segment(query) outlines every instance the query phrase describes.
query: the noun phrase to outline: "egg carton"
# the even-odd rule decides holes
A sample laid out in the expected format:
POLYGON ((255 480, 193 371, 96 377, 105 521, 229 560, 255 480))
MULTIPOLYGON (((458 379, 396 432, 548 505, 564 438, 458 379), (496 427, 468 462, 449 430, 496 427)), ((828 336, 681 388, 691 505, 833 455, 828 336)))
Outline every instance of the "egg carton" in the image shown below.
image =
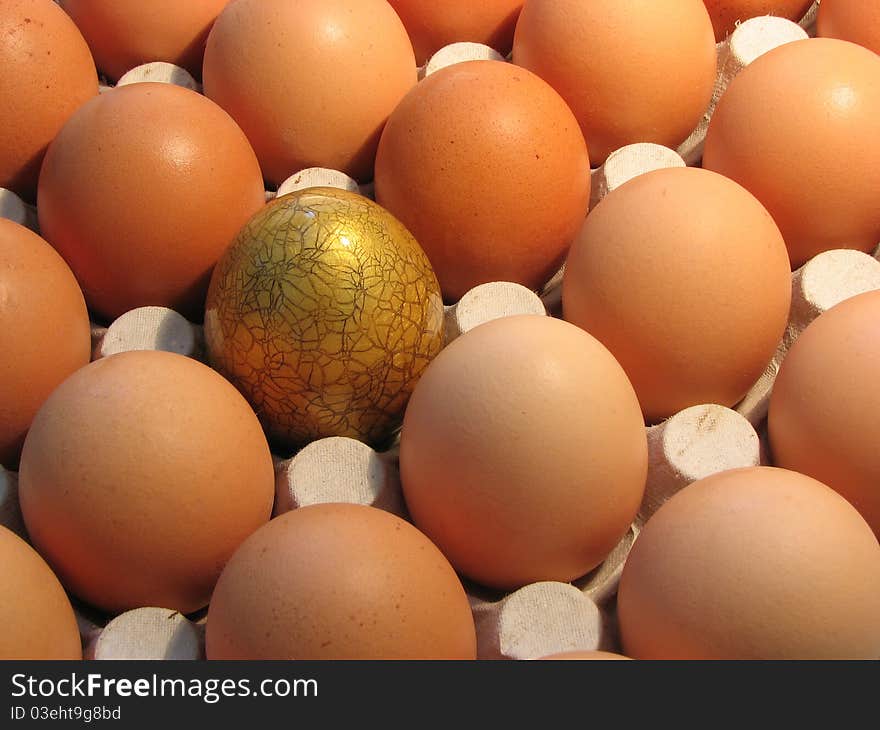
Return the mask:
MULTIPOLYGON (((477 629, 479 659, 537 659, 550 654, 573 650, 619 651, 614 600, 623 565, 644 521, 667 499, 689 483, 724 469, 760 464, 759 438, 750 424, 732 410, 711 404, 688 409, 660 425, 648 429, 649 461, 648 485, 639 517, 600 566, 572 584, 542 581, 505 595, 471 585, 469 595, 477 629)), ((333 437, 313 442, 290 459, 276 459, 276 492, 275 515, 310 503, 345 502, 375 506, 406 517, 395 449, 381 454, 352 439, 333 437)), ((130 611, 108 619, 79 606, 78 615, 87 658, 202 658, 204 649, 201 628, 205 616, 188 618, 158 606, 130 611)), ((15 492, 15 475, 5 471, 0 479, 3 524, 23 530, 15 492)))
POLYGON ((143 607, 124 612, 105 622, 83 609, 74 610, 83 645, 83 658, 89 660, 199 660, 205 658, 205 613, 191 619, 176 611, 155 607, 143 607))
MULTIPOLYGON (((478 626, 478 645, 481 658, 533 659, 565 650, 617 649, 613 599, 622 566, 643 522, 668 498, 691 482, 723 469, 757 465, 760 461, 759 439, 750 424, 732 410, 711 404, 688 409, 659 425, 648 429, 649 469, 645 499, 636 522, 600 567, 572 585, 545 582, 504 596, 473 587, 470 600, 478 626)), ((375 506, 406 517, 395 448, 380 454, 357 440, 334 436, 313 442, 289 459, 276 458, 276 486, 275 515, 310 503, 345 502, 375 506)), ((81 619, 86 654, 93 658, 119 658, 128 650, 131 658, 181 656, 167 645, 181 646, 179 633, 189 630, 181 617, 162 622, 149 618, 156 612, 175 613, 156 607, 127 612, 105 624, 106 618, 81 619), (108 629, 112 632, 98 642, 108 629)), ((0 516, 3 524, 25 535, 18 504, 15 473, 0 472, 0 516)), ((122 317, 123 322, 160 325, 170 310, 149 307, 145 317, 122 317)), ((143 350, 143 330, 136 329, 132 344, 143 350)), ((179 324, 182 319, 177 315, 169 320, 179 324)), ((104 335, 116 329, 113 324, 104 335)), ((190 651, 188 658, 199 658, 190 651)))
MULTIPOLYGON (((615 550, 593 572, 572 583, 540 582, 503 595, 472 585, 468 592, 477 630, 479 659, 533 659, 568 650, 619 650, 614 601, 622 567, 643 523, 670 497, 694 481, 726 469, 772 463, 766 441, 765 424, 767 404, 778 368, 796 338, 814 318, 844 299, 880 287, 880 260, 858 251, 842 250, 823 253, 792 274, 792 301, 789 322, 773 360, 747 396, 733 410, 713 403, 692 407, 647 430, 649 465, 645 495, 636 519, 615 550)), ((355 440, 337 437, 317 440, 290 458, 276 457, 276 515, 304 505, 338 501, 371 505, 406 517, 395 448, 381 454, 355 440)), ((762 54, 779 44, 807 37, 819 3, 815 4, 799 26, 777 18, 757 18, 742 24, 725 42, 718 44, 719 73, 711 105, 691 137, 675 151, 653 144, 633 144, 612 154, 601 168, 593 170, 591 208, 626 181, 652 170, 698 163, 706 130, 717 100, 737 73, 762 54)), ((80 606, 76 611, 87 659, 149 658, 158 659, 204 659, 204 613, 190 617, 159 607, 138 608, 108 619, 80 606)), ((202 328, 164 307, 143 307, 123 315, 108 326, 93 325, 93 359, 132 349, 161 349, 200 359, 205 358, 202 328)), ((485 322, 514 314, 560 314, 563 269, 538 294, 512 282, 491 282, 475 288, 446 310, 446 344, 485 322)), ((267 191, 267 199, 317 185, 351 190, 372 197, 372 190, 338 171, 314 168, 296 173, 274 191, 267 191)), ((422 78, 452 63, 481 58, 501 59, 497 52, 479 44, 455 44, 440 51, 419 71, 422 78)), ((146 64, 121 78, 119 84, 148 80, 173 83, 200 91, 188 72, 168 64, 146 64)), ((26 536, 17 501, 17 475, 0 471, 0 523, 26 536)), ((36 229, 35 210, 7 191, 0 191, 0 214, 36 229)))
MULTIPOLYGON (((794 341, 812 320, 839 302, 864 291, 880 289, 880 260, 860 251, 841 250, 822 253, 792 274, 792 300, 790 320, 773 361, 747 396, 734 410, 712 403, 689 408, 646 430, 649 453, 649 466, 644 498, 634 524, 601 566, 573 584, 541 582, 504 595, 471 585, 469 595, 477 629, 478 657, 488 659, 536 659, 553 653, 575 650, 619 651, 614 600, 622 567, 641 527, 666 500, 692 482, 726 469, 771 464, 764 426, 766 403, 781 362, 794 341)), ((359 441, 340 436, 317 440, 287 460, 276 456, 276 488, 275 515, 308 504, 339 501, 373 506, 406 516, 395 448, 381 454, 359 441)), ((129 611, 109 620, 84 620, 80 612, 86 656, 93 658, 203 658, 203 618, 194 620, 159 607, 129 611)), ((148 306, 125 314, 107 328, 95 327, 95 358, 130 349, 165 349, 193 357, 203 357, 200 329, 169 309, 148 306)), ((447 309, 447 320, 459 322, 457 336, 499 316, 547 311, 535 293, 506 282, 494 282, 477 288, 447 309)), ((18 507, 15 473, 0 472, 0 523, 21 533, 25 532, 18 507)))
POLYGON ((35 207, 26 203, 14 192, 5 188, 0 188, 0 217, 5 218, 36 231, 38 228, 37 216, 35 207))

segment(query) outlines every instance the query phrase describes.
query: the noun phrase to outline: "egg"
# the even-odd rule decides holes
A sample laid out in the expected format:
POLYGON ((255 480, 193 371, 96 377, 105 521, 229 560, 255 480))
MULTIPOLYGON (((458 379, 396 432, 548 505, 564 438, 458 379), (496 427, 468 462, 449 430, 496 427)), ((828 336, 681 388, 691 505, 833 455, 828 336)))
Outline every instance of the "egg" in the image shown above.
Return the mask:
POLYGON ((82 286, 90 309, 109 321, 134 308, 151 305, 167 306, 194 320, 201 320, 211 269, 242 226, 266 201, 258 160, 241 130, 221 108, 196 92, 168 84, 140 83, 116 88, 86 103, 68 122, 48 149, 37 192, 40 230, 72 268, 82 286))
POLYGON ((558 268, 586 214, 590 190, 588 152, 578 124, 565 102, 550 86, 529 71, 498 61, 474 61, 455 64, 430 75, 405 97, 392 114, 382 136, 376 160, 375 192, 377 201, 402 220, 424 248, 436 272, 446 301, 456 301, 472 287, 492 281, 512 281, 534 289, 543 286, 558 268))
POLYGON ((618 597, 618 615, 625 654, 637 659, 878 659, 880 651, 880 544, 864 520, 848 502, 819 481, 793 472, 766 466, 723 472, 691 484, 664 504, 645 525, 624 566, 618 597))
POLYGON ((240 123, 255 149, 266 178, 276 185, 303 168, 324 167, 340 170, 361 181, 370 180, 380 133, 391 111, 418 79, 412 45, 398 16, 385 0, 232 0, 222 12, 209 36, 203 65, 204 92, 223 107, 240 123))
POLYGON ((633 384, 647 421, 653 424, 690 406, 708 403, 732 406, 739 401, 761 374, 776 349, 787 323, 791 294, 790 274, 784 242, 773 220, 757 200, 743 188, 720 175, 696 168, 670 168, 643 174, 611 192, 591 213, 572 247, 563 277, 563 317, 598 338, 620 362, 633 384))
POLYGON ((798 21, 806 14, 814 0, 703 0, 712 21, 716 40, 720 42, 733 33, 739 23, 754 17, 769 15, 785 18, 794 21, 798 21))
POLYGON ((82 660, 82 649, 73 609, 67 596, 51 569, 35 550, 12 531, 0 525, 0 594, 4 599, 0 604, 0 624, 4 629, 0 634, 0 660, 69 659, 82 660))
POLYGON ((389 0, 389 4, 393 7, 402 20, 414 47, 417 64, 422 65, 437 51, 447 45, 458 42, 476 42, 493 48, 503 55, 510 54, 516 22, 524 0, 492 0, 476 3, 465 0, 451 0, 441 4, 430 0, 389 0))
POLYGON ((880 428, 880 386, 876 381, 880 358, 880 344, 876 336, 876 323, 880 314, 880 292, 872 291, 842 302, 819 317, 797 339, 783 362, 771 395, 768 425, 774 461, 778 465, 807 474, 835 489, 857 508, 876 534, 880 535, 880 465, 875 436, 880 428))
POLYGON ((875 192, 880 186, 880 147, 877 143, 877 120, 880 116, 880 56, 847 41, 817 38, 785 44, 760 57, 734 79, 720 100, 708 128, 702 165, 733 179, 751 191, 771 213, 785 238, 793 268, 825 250, 844 248, 872 251, 880 241, 880 197, 875 192))
POLYGON ((612 151, 634 142, 654 142, 673 148, 685 140, 697 124, 710 103, 716 76, 716 58, 714 34, 709 16, 701 0, 591 0, 526 0, 517 24, 513 46, 513 62, 536 73, 557 90, 573 110, 589 146, 592 165, 600 165, 612 151))
POLYGON ((631 658, 614 653, 602 651, 569 651, 541 657, 544 660, 596 660, 600 661, 605 660, 628 660, 631 658))
POLYGON ((406 411, 400 440, 400 467, 404 498, 415 525, 437 544, 460 574, 490 588, 513 589, 539 581, 568 582, 585 574, 601 562, 629 529, 644 494, 647 464, 647 440, 636 396, 622 368, 596 339, 564 321, 537 315, 504 317, 476 327, 447 346, 429 366, 416 387, 406 411))
POLYGON ((26 433, 39 408, 55 387, 72 373, 89 362, 91 350, 90 325, 83 295, 71 270, 52 247, 32 231, 12 221, 0 218, 0 382, 3 386, 0 401, 0 464, 12 469, 16 468, 26 433))
POLYGON ((98 78, 94 62, 86 42, 74 24, 53 0, 4 0, 0 9, 0 99, 5 100, 0 107, 0 186, 12 190, 30 201, 34 199, 40 167, 47 148, 69 117, 83 104, 98 93, 98 78))
POLYGON ((88 43, 98 67, 110 80, 115 81, 133 67, 149 62, 160 61, 169 62, 185 68, 196 78, 200 78, 204 51, 208 34, 214 22, 229 0, 199 0, 195 2, 180 2, 176 0, 152 0, 146 3, 139 0, 61 0, 60 4, 75 22, 88 43))
POLYGON ((157 351, 131 351, 104 358, 80 369, 57 387, 39 411, 25 441, 19 476, 19 495, 25 524, 33 543, 71 592, 92 606, 115 613, 138 607, 158 606, 188 614, 206 605, 222 568, 241 542, 270 518, 274 495, 273 460, 256 416, 235 388, 207 366, 181 355, 157 351))
POLYGON ((381 206, 358 194, 331 188, 312 188, 277 198, 249 221, 216 267, 207 297, 205 335, 210 362, 243 392, 280 448, 292 449, 324 436, 349 436, 377 446, 387 443, 397 428, 414 385, 443 344, 443 307, 438 283, 425 254, 408 230, 381 206))
POLYGON ((836 38, 856 43, 880 54, 880 5, 859 0, 823 0, 819 7, 817 22, 817 34, 821 37, 836 38))
POLYGON ((311 660, 354 659, 476 659, 475 625, 463 586, 444 555, 416 528, 393 514, 362 505, 330 504, 302 507, 276 518, 252 535, 231 558, 218 582, 208 613, 206 643, 208 659, 311 660))

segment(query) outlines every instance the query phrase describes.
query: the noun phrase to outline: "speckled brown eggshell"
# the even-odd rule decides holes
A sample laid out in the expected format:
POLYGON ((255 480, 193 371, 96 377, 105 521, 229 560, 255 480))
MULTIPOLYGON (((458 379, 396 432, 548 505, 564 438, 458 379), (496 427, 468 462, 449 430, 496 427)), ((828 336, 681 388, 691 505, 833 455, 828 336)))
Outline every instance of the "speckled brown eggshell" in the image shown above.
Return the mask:
POLYGON ((596 339, 567 322, 547 317, 523 315, 503 318, 481 325, 455 340, 432 361, 417 385, 407 409, 401 434, 400 465, 404 496, 413 520, 444 552, 459 572, 480 584, 499 589, 513 589, 539 581, 571 581, 591 571, 617 545, 633 521, 644 492, 647 464, 647 440, 635 393, 619 364, 596 339))
POLYGON ((759 377, 775 351, 787 323, 791 294, 790 270, 784 242, 771 216, 747 190, 721 175, 697 168, 677 168, 647 172, 613 191, 591 212, 569 254, 563 282, 563 312, 565 319, 585 329, 602 342, 620 362, 632 382, 647 420, 654 423, 693 405, 708 403, 734 406, 759 377))
POLYGON ((127 71, 141 64, 157 61, 169 62, 185 68, 196 78, 200 78, 204 51, 208 34, 216 18, 229 0, 199 0, 183 2, 175 0, 62 0, 60 4, 73 19, 86 39, 99 69, 112 81, 116 81, 127 71))
POLYGON ((475 61, 456 64, 430 75, 405 97, 392 114, 382 136, 376 162, 375 197, 410 229, 430 258, 447 302, 456 301, 473 286, 492 281, 513 281, 531 288, 542 287, 558 268, 586 214, 590 191, 589 162, 586 144, 575 119, 565 102, 550 86, 529 71, 500 61, 475 61))
POLYGON ((752 192, 770 212, 785 237, 793 269, 825 250, 844 248, 872 251, 880 241, 880 150, 877 140, 880 115, 880 55, 845 40, 814 38, 786 44, 758 58, 733 80, 719 102, 707 132, 702 166, 732 178, 752 192))
POLYGON ((717 42, 723 41, 728 35, 732 34, 738 24, 754 17, 769 15, 785 18, 794 21, 799 21, 805 14, 812 4, 814 0, 703 0, 711 18, 717 42))
POLYGON ((15 470, 27 430, 38 410, 53 389, 72 373, 89 362, 91 349, 90 325, 83 295, 69 267, 50 245, 30 230, 11 221, 0 218, 0 389, 0 463, 15 470))
POLYGON ((80 637, 72 606, 60 583, 47 564, 31 546, 5 527, 0 526, 0 646, 0 660, 81 660, 82 656, 80 637))
POLYGON ((526 0, 518 21, 513 46, 513 62, 532 70, 557 90, 574 112, 589 146, 592 165, 598 166, 615 150, 630 143, 653 142, 674 148, 686 139, 705 112, 713 92, 717 66, 714 35, 709 16, 701 0, 526 0))
POLYGON ((265 192, 257 158, 240 128, 219 106, 193 91, 169 84, 141 83, 116 88, 90 101, 73 116, 49 148, 39 181, 38 210, 41 231, 71 266, 83 288, 89 308, 109 321, 136 307, 156 305, 169 307, 200 322, 211 270, 243 224, 265 203, 265 192))
POLYGON ((447 0, 441 3, 434 0, 389 0, 389 4, 393 7, 403 21, 414 47, 417 63, 422 65, 439 49, 450 44, 463 41, 481 43, 495 49, 505 57, 510 51, 517 19, 523 4, 523 0, 484 0, 478 3, 471 0, 447 0))
POLYGON ((880 649, 880 546, 871 530, 852 505, 828 487, 807 476, 782 469, 761 467, 723 472, 691 484, 668 501, 649 520, 638 537, 624 567, 618 595, 618 613, 624 652, 635 659, 879 659, 880 649))
POLYGON ((86 42, 73 22, 52 0, 5 0, 0 6, 0 143, 0 187, 11 189, 29 201, 35 198, 40 167, 48 145, 75 111, 83 104, 98 93, 98 77, 94 62, 86 42))
POLYGON ((445 557, 420 531, 396 516, 364 505, 328 504, 300 508, 276 518, 249 538, 230 560, 214 591, 207 619, 207 659, 286 659, 309 660, 354 659, 474 659, 477 651, 474 624, 463 586, 445 557))
POLYGON ((274 472, 270 451, 256 416, 234 387, 209 367, 184 356, 158 351, 132 351, 100 359, 74 373, 55 390, 37 414, 22 451, 19 490, 22 513, 31 540, 71 592, 89 604, 113 613, 144 606, 159 606, 188 613, 205 606, 223 566, 242 541, 269 519, 274 499, 274 472))
POLYGON ((845 300, 819 317, 803 332, 786 356, 775 383, 770 403, 768 424, 774 461, 777 465, 807 474, 835 489, 857 508, 876 533, 880 536, 880 452, 877 447, 877 435, 880 431, 880 384, 876 378, 880 368, 880 341, 876 335, 880 319, 880 292, 873 291, 845 300))
POLYGON ((239 123, 253 145, 267 180, 277 185, 300 169, 317 166, 338 169, 361 181, 371 180, 376 149, 384 123, 399 101, 417 82, 417 70, 412 46, 402 22, 386 0, 236 0, 225 7, 209 35, 203 69, 205 94, 226 109, 239 123))

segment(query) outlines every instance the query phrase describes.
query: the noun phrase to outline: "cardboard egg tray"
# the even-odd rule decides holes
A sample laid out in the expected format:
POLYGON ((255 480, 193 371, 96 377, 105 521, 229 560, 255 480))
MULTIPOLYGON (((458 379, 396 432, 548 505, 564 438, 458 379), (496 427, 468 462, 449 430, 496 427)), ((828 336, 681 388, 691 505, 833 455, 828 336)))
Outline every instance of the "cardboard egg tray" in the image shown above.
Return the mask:
MULTIPOLYGON (((727 469, 772 464, 766 437, 767 406, 775 377, 788 349, 811 321, 842 300, 880 287, 880 259, 857 251, 839 250, 822 253, 792 274, 792 299, 789 323, 772 361, 747 395, 734 409, 712 404, 693 406, 646 430, 649 452, 649 467, 645 495, 636 520, 600 566, 573 583, 541 582, 504 594, 465 582, 477 630, 478 658, 527 660, 569 650, 621 651, 614 602, 622 568, 642 525, 666 500, 693 481, 727 469)), ((275 458, 276 488, 274 516, 310 503, 343 502, 370 505, 407 517, 398 468, 396 446, 381 454, 353 438, 334 437, 314 441, 289 459, 275 458)), ((720 95, 738 72, 761 54, 782 43, 811 35, 819 3, 815 3, 799 25, 773 17, 746 22, 725 42, 718 44, 718 77, 712 102, 696 130, 676 151, 652 144, 634 144, 613 153, 602 167, 593 171, 591 209, 606 195, 635 176, 658 168, 698 164, 708 123, 720 95)), ((205 610, 189 617, 161 607, 143 607, 113 617, 100 614, 74 600, 86 659, 204 659, 205 610)), ((202 329, 164 307, 142 307, 123 315, 107 326, 92 326, 92 360, 133 349, 158 349, 204 360, 202 329)), ((475 287, 456 304, 446 307, 446 344, 484 322, 517 313, 560 317, 562 270, 538 293, 511 282, 494 282, 475 287)), ((318 185, 337 187, 372 197, 371 186, 361 186, 339 171, 314 168, 296 173, 266 198, 318 185)), ((17 475, 0 467, 0 523, 26 537, 17 497, 17 475)), ((121 84, 147 80, 174 83, 199 91, 198 85, 185 70, 159 62, 134 69, 119 80, 121 84)), ((483 58, 501 58, 494 50, 471 43, 458 43, 441 50, 420 71, 420 78, 454 62, 483 58)), ((0 190, 0 214, 37 230, 36 211, 8 191, 0 190)))

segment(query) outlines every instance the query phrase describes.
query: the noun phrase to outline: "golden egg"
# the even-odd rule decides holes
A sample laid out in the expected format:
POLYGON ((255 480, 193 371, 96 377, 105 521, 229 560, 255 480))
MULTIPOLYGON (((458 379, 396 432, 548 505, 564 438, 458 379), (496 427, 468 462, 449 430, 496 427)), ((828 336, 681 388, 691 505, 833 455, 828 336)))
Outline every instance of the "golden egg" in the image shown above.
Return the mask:
POLYGON ((278 198, 255 215, 241 231, 213 272, 206 304, 205 334, 210 362, 239 388, 255 409, 271 439, 286 448, 294 448, 315 439, 330 436, 349 436, 380 447, 394 434, 417 379, 443 345, 443 305, 438 281, 422 248, 403 225, 382 207, 361 195, 329 188, 312 188, 278 198))

